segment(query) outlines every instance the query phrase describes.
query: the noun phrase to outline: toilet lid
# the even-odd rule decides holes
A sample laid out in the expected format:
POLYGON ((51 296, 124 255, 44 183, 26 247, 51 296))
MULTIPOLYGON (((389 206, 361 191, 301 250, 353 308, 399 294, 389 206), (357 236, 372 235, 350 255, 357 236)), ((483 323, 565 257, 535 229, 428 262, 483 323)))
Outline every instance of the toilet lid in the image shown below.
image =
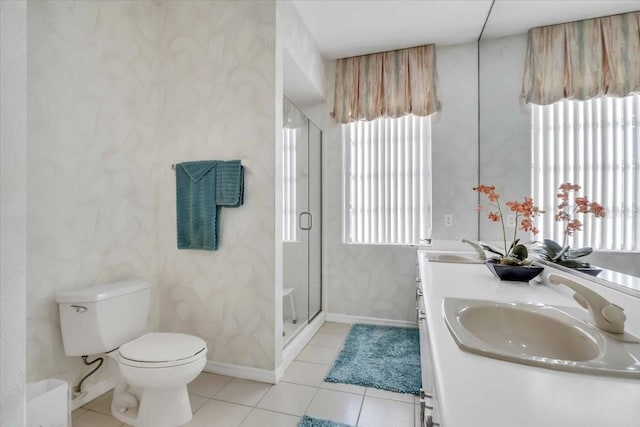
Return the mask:
POLYGON ((180 362, 186 359, 192 358, 196 355, 206 350, 206 343, 201 338, 190 335, 178 333, 149 333, 121 346, 119 350, 120 356, 124 359, 135 362, 152 363, 180 362))

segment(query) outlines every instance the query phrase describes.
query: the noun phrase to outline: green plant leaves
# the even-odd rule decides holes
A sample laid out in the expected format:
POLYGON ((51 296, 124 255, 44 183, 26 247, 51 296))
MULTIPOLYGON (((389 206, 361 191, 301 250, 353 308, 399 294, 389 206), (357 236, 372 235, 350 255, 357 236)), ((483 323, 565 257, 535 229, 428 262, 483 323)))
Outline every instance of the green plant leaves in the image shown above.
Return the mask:
POLYGON ((566 255, 566 258, 571 259, 573 259, 585 256, 591 254, 594 250, 590 247, 585 247, 583 248, 573 249, 569 249, 566 255))
POLYGON ((542 245, 542 251, 539 249, 536 250, 544 257, 555 263, 571 268, 579 268, 590 267, 589 263, 577 260, 576 258, 583 257, 592 253, 593 249, 589 247, 573 249, 568 246, 562 247, 555 241, 548 239, 544 239, 544 243, 542 245))
POLYGON ((512 256, 522 261, 523 260, 527 259, 528 255, 528 251, 526 247, 522 244, 518 244, 513 247, 513 248, 511 252, 512 256))
POLYGON ((555 256, 552 260, 554 262, 559 260, 562 259, 565 254, 569 250, 569 246, 567 246, 563 248, 558 252, 557 252, 555 256))
POLYGON ((556 254, 562 250, 562 246, 561 246, 556 242, 550 239, 544 239, 544 246, 549 250, 556 254))
POLYGON ((485 244, 481 244, 481 247, 485 250, 492 253, 496 254, 502 257, 504 256, 504 254, 489 245, 485 244))

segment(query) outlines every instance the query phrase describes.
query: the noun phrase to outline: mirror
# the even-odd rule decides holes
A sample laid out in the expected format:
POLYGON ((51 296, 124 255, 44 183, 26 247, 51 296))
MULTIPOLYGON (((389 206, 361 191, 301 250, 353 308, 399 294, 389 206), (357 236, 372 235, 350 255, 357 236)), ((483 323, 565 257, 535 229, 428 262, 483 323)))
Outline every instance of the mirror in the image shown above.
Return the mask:
MULTIPOLYGON (((508 29, 517 24, 527 24, 521 28, 529 28, 632 11, 638 7, 626 2, 554 2, 553 6, 546 2, 511 2, 496 0, 491 9, 479 45, 479 83, 479 144, 480 150, 479 169, 480 183, 496 185, 505 200, 520 200, 523 196, 531 193, 531 171, 530 124, 531 108, 520 100, 527 40, 526 29, 515 35, 508 29), (554 12, 545 16, 544 9, 554 12)), ((605 269, 598 279, 617 283, 623 281, 617 272, 640 278, 640 255, 636 252, 610 252, 604 251, 589 255, 588 262, 605 269)), ((502 239, 488 221, 480 221, 480 240, 495 241, 502 239)), ((624 285, 640 290, 639 280, 634 284, 624 285)))

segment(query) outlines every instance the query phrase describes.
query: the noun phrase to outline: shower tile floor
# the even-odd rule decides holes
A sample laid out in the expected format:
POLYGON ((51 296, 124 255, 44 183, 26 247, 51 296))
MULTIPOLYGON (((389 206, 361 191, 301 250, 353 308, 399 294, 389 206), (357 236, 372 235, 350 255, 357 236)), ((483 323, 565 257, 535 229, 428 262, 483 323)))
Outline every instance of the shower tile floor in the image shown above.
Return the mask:
MULTIPOLYGON (((306 415, 352 425, 372 427, 419 427, 419 402, 415 396, 346 384, 330 383, 322 381, 342 346, 351 325, 326 322, 285 372, 281 381, 275 385, 208 373, 203 373, 188 386, 194 416, 188 426, 207 427, 295 427, 301 416, 306 415)), ((116 427, 127 426, 110 416, 110 392, 73 412, 72 427, 116 427)))

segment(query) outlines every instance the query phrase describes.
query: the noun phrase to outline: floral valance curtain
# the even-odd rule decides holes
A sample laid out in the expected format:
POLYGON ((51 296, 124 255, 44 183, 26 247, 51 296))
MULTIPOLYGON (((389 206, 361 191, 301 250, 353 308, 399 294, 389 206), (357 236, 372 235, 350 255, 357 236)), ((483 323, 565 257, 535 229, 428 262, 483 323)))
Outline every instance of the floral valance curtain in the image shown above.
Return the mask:
POLYGON ((338 123, 348 123, 363 119, 372 120, 381 117, 399 117, 410 114, 421 116, 426 116, 440 110, 440 103, 438 97, 438 79, 436 65, 435 45, 423 46, 337 60, 336 69, 334 108, 332 115, 338 123))
POLYGON ((531 29, 528 34, 528 42, 523 83, 523 95, 528 103, 547 105, 563 99, 583 100, 604 95, 623 97, 634 92, 640 92, 640 11, 623 14, 531 29))

